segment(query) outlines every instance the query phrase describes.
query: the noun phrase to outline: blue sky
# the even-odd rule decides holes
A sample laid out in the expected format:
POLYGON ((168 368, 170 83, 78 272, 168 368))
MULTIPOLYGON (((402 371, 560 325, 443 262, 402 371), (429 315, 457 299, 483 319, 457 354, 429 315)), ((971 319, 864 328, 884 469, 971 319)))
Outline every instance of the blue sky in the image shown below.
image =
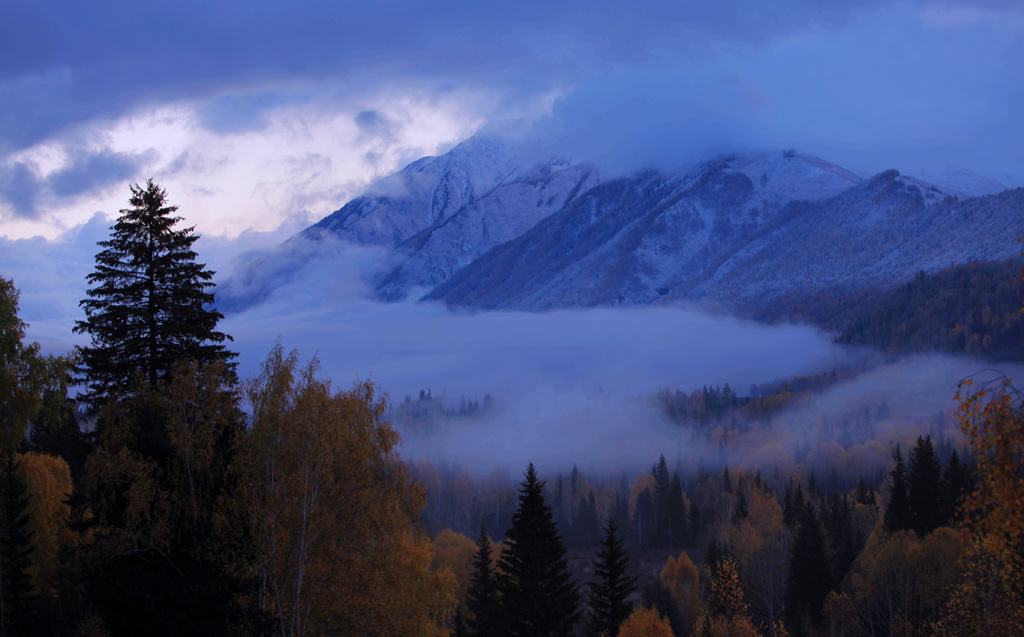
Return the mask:
POLYGON ((615 172, 654 166, 674 170, 712 154, 757 148, 798 148, 865 173, 894 166, 905 171, 958 165, 1016 185, 1023 183, 1024 13, 1019 2, 836 2, 802 1, 488 3, 444 0, 429 2, 254 2, 33 2, 7 6, 0 35, 0 237, 66 237, 98 212, 111 219, 126 199, 127 183, 155 176, 202 234, 234 237, 248 230, 275 239, 336 209, 373 180, 422 155, 440 152, 482 128, 525 136, 537 153, 556 153, 596 161, 615 172))

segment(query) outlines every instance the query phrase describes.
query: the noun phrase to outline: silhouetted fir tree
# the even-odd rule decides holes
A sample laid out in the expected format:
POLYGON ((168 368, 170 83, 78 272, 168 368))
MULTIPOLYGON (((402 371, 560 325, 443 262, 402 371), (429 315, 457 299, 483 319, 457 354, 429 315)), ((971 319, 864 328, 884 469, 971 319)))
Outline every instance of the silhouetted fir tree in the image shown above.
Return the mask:
POLYGON ((862 476, 859 480, 855 498, 856 503, 874 507, 877 506, 873 486, 869 487, 862 476))
POLYGON ((485 527, 481 524, 480 535, 477 542, 477 549, 472 565, 472 570, 466 600, 466 607, 469 614, 467 622, 469 635, 484 637, 490 635, 499 634, 501 623, 496 578, 492 566, 492 555, 491 542, 486 533, 485 527))
POLYGON ((823 521, 830 540, 831 551, 834 558, 834 566, 833 573, 835 581, 841 581, 853 563, 861 549, 860 542, 855 535, 852 525, 852 513, 850 505, 845 496, 840 496, 838 491, 834 491, 830 497, 828 506, 823 508, 823 521))
POLYGON ((919 436, 915 447, 911 450, 909 460, 909 507, 912 526, 919 537, 923 537, 935 529, 947 523, 946 510, 942 481, 942 466, 935 452, 930 435, 923 438, 919 436))
POLYGON ((959 455, 954 448, 950 455, 948 464, 944 472, 943 481, 944 491, 943 495, 946 514, 948 520, 959 520, 961 516, 959 508, 965 496, 975 488, 970 472, 965 464, 960 461, 959 455))
POLYGON ((86 278, 91 286, 81 304, 87 319, 77 322, 73 331, 91 336, 91 344, 80 348, 81 368, 87 388, 81 399, 94 410, 109 397, 120 395, 133 384, 137 372, 152 386, 165 379, 179 361, 194 360, 200 363, 223 362, 233 369, 235 354, 225 349, 223 342, 231 338, 215 329, 223 315, 208 306, 213 303, 213 272, 197 261, 192 246, 198 238, 193 227, 174 229, 180 217, 172 216, 178 207, 166 205, 166 191, 149 180, 144 187, 131 185, 130 208, 122 209, 110 239, 98 243, 103 249, 96 257, 96 269, 86 278))
POLYGON ((33 549, 30 521, 30 505, 27 482, 18 470, 18 462, 12 452, 8 451, 0 458, 0 635, 32 635, 32 589, 29 571, 33 549))
POLYGON ((617 490, 615 494, 615 499, 610 510, 609 516, 616 522, 617 528, 629 530, 630 525, 628 503, 628 497, 623 497, 621 490, 617 490))
POLYGON ((629 600, 635 589, 635 578, 628 576, 629 558, 618 535, 616 525, 613 519, 608 519, 605 528, 604 540, 593 564, 596 581, 590 584, 590 627, 595 635, 605 634, 611 637, 615 637, 621 625, 628 617, 632 610, 632 604, 629 600))
POLYGON ((739 524, 745 519, 749 517, 749 508, 747 502, 745 491, 746 491, 742 478, 738 481, 737 490, 737 498, 732 517, 732 522, 735 526, 739 524))
POLYGON ((655 536, 652 546, 663 548, 668 545, 669 505, 670 478, 665 458, 662 453, 657 464, 651 469, 655 482, 655 489, 653 498, 656 511, 655 522, 655 536))
POLYGON ((674 551, 687 544, 689 535, 687 524, 686 503, 680 479, 678 473, 674 473, 668 496, 668 514, 667 525, 668 549, 674 551))
POLYGON ((727 463, 724 467, 722 475, 723 483, 723 491, 726 493, 732 493, 733 489, 730 475, 727 463))
POLYGON ((786 596, 786 611, 790 624, 796 631, 804 632, 808 620, 812 626, 819 622, 822 607, 826 597, 833 585, 833 558, 825 531, 811 504, 807 503, 804 507, 799 521, 800 525, 793 544, 791 554, 791 567, 786 596))
POLYGON ((909 488, 905 465, 904 465, 899 444, 897 443, 895 455, 896 465, 890 473, 891 481, 890 496, 883 519, 883 525, 886 532, 891 533, 912 528, 913 524, 911 515, 909 497, 909 488))
POLYGON ((792 482, 788 485, 784 503, 784 507, 783 511, 784 521, 789 527, 793 527, 798 523, 804 508, 804 496, 802 488, 798 483, 794 486, 792 482))
POLYGON ((581 498, 576 524, 572 528, 572 541, 565 544, 577 548, 587 548, 592 547, 600 543, 601 535, 601 528, 599 516, 596 509, 595 495, 591 492, 587 498, 581 498))
POLYGON ((453 624, 451 633, 452 637, 468 637, 469 633, 467 631, 466 625, 462 613, 462 606, 458 604, 452 622, 453 624))
POLYGON ((783 515, 783 521, 787 526, 792 527, 796 521, 796 517, 793 504, 793 485, 791 481, 787 486, 784 495, 782 507, 783 515))
POLYGON ((656 512, 653 500, 649 490, 646 489, 639 494, 635 508, 633 524, 637 546, 643 548, 648 548, 654 545, 656 535, 654 521, 656 516, 656 512))
POLYGON ((89 449, 88 437, 80 429, 76 402, 67 397, 67 388, 59 386, 44 391, 42 398, 42 408, 33 421, 29 433, 27 449, 33 451, 63 458, 68 464, 75 478, 80 477, 89 449))
POLYGON ((580 615, 579 603, 580 595, 569 574, 565 548, 552 518, 552 510, 544 503, 543 482, 539 480, 532 462, 520 487, 519 505, 506 536, 507 542, 501 554, 497 579, 502 623, 500 634, 521 637, 560 636, 570 634, 580 615))

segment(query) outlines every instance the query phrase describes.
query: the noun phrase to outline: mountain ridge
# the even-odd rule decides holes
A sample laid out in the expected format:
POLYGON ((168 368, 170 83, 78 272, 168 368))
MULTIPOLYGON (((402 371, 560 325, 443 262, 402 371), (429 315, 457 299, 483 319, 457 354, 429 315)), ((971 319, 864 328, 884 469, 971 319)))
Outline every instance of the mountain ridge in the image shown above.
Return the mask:
MULTIPOLYGON (((864 286, 898 286, 920 270, 931 271, 967 260, 1008 258, 1015 255, 1015 245, 1003 245, 1006 234, 1024 234, 1024 190, 1010 190, 961 201, 958 194, 890 169, 866 179, 836 164, 791 150, 716 157, 683 172, 666 174, 652 170, 613 179, 603 178, 596 166, 559 157, 523 168, 510 147, 499 140, 475 136, 438 157, 423 158, 371 186, 366 192, 286 242, 305 241, 296 258, 308 260, 327 240, 388 250, 392 264, 368 280, 379 299, 392 302, 408 298, 443 302, 451 306, 538 311, 566 307, 698 301, 753 316, 788 297, 818 293, 842 292, 864 286)), ((266 282, 279 285, 292 266, 263 264, 280 275, 266 282)), ((245 280, 258 290, 259 269, 253 265, 245 280)), ((264 291, 253 294, 250 304, 266 296, 264 291)))

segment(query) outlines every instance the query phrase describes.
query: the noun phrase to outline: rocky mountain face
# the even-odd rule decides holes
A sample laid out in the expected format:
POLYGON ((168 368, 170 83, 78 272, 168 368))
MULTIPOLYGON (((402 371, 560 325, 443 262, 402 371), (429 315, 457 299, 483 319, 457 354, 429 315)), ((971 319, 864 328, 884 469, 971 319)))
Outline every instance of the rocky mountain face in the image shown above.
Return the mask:
POLYGON ((890 170, 865 180, 834 164, 792 151, 716 158, 679 175, 650 171, 624 178, 602 179, 595 167, 558 158, 523 169, 507 146, 490 138, 471 138, 443 156, 420 159, 374 187, 299 235, 313 246, 326 239, 390 249, 394 261, 371 282, 380 299, 392 301, 411 297, 486 309, 544 310, 563 307, 696 301, 747 314, 796 295, 810 296, 864 288, 895 286, 922 271, 934 271, 959 262, 1008 258, 1019 251, 1014 239, 1024 233, 1024 190, 1018 189, 961 201, 962 195, 890 170))

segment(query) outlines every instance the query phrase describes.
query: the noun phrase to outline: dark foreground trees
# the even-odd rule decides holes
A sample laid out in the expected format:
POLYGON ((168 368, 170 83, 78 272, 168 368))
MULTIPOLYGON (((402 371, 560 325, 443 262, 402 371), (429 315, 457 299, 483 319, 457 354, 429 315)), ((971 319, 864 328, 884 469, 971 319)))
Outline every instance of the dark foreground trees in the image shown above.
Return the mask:
POLYGON ((477 637, 483 637, 500 633, 500 626, 496 574, 492 565, 492 556, 491 541, 486 532, 482 525, 472 566, 469 588, 467 593, 466 606, 470 614, 468 624, 470 635, 477 637))
POLYGON ((610 517, 606 522, 604 539, 595 560, 592 562, 597 580, 590 587, 590 624, 594 634, 603 634, 614 637, 618 634, 620 627, 632 613, 632 604, 629 600, 635 589, 635 578, 628 576, 629 559, 618 534, 616 524, 610 517))
POLYGON ((149 180, 144 187, 131 185, 130 208, 122 209, 110 239, 98 243, 103 249, 96 257, 96 270, 86 278, 92 286, 81 303, 87 319, 77 322, 73 331, 91 336, 91 345, 81 348, 81 369, 88 386, 83 400, 95 410, 108 397, 118 396, 131 385, 136 373, 141 373, 148 384, 153 385, 167 376, 179 361, 214 362, 226 363, 230 372, 233 355, 222 344, 230 338, 215 329, 222 314, 208 307, 213 301, 213 272, 197 261, 192 246, 198 238, 193 227, 175 229, 181 218, 173 215, 178 207, 167 205, 166 191, 149 180))
POLYGON ((519 504, 511 526, 506 535, 507 543, 502 551, 499 563, 498 586, 500 593, 500 612, 504 633, 511 636, 534 637, 570 635, 579 617, 580 593, 569 575, 565 549, 552 517, 552 510, 545 502, 543 494, 544 482, 538 479, 535 469, 531 462, 520 486, 519 504))

